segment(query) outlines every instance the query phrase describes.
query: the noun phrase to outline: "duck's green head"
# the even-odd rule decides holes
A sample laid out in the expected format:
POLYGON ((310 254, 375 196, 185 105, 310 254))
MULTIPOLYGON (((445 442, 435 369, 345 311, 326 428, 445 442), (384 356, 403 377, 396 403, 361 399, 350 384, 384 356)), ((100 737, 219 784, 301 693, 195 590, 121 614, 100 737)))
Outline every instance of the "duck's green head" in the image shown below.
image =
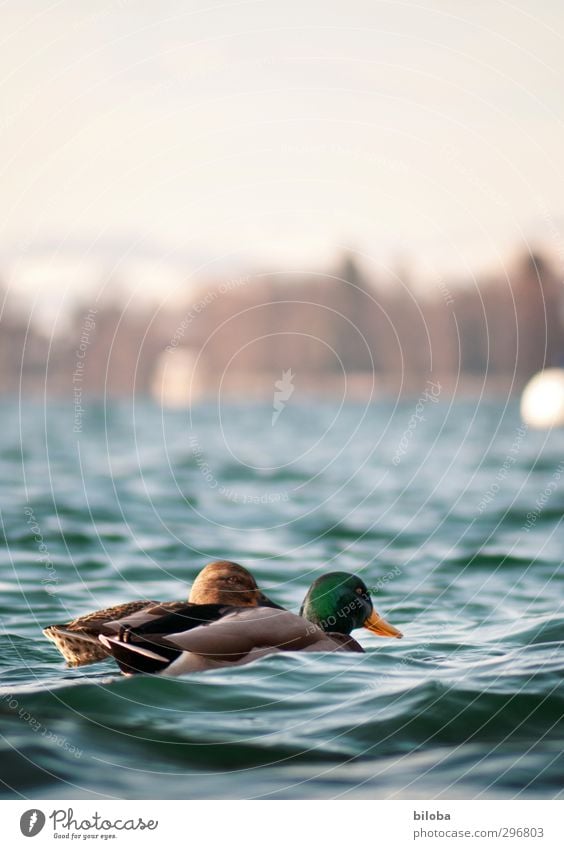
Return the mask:
POLYGON ((336 632, 348 635, 355 629, 363 627, 382 636, 401 638, 402 633, 383 619, 374 609, 368 588, 358 576, 344 572, 333 572, 322 576, 313 583, 305 598, 300 611, 301 615, 327 632, 336 632))

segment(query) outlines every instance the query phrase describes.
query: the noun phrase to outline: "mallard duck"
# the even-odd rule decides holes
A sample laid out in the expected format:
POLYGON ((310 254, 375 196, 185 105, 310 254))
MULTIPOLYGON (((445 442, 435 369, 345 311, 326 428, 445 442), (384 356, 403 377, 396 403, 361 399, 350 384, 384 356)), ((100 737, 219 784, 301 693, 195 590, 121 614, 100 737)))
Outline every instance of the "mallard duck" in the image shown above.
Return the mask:
POLYGON ((207 623, 190 615, 190 610, 179 610, 136 628, 113 622, 99 638, 116 660, 123 673, 130 674, 143 672, 177 676, 185 673, 243 664, 268 654, 286 651, 342 651, 363 652, 362 646, 350 635, 353 630, 362 627, 382 636, 401 638, 403 633, 383 619, 374 609, 368 588, 358 576, 343 572, 335 572, 319 577, 310 588, 302 605, 299 616, 283 609, 218 607, 206 609, 207 623))
MULTIPOLYGON (((188 601, 174 601, 160 602, 153 600, 140 600, 128 602, 81 616, 68 623, 53 625, 43 629, 43 634, 55 644, 69 665, 73 667, 90 664, 107 658, 110 653, 105 645, 97 638, 106 631, 106 626, 119 620, 123 627, 138 627, 175 612, 191 610, 192 618, 198 615, 193 606, 218 605, 236 607, 274 606, 273 602, 260 591, 254 578, 248 570, 238 564, 227 561, 217 561, 207 565, 197 576, 192 587, 188 601)), ((198 622, 208 621, 206 611, 201 610, 198 622)))

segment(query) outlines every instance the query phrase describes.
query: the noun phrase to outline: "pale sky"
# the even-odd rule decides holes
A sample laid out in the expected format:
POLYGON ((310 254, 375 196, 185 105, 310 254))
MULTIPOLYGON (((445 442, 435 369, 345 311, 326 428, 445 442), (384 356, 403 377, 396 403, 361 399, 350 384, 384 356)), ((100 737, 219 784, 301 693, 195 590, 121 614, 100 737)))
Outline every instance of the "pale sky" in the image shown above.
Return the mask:
POLYGON ((52 3, 33 0, 8 0, 0 9, 0 167, 1 171, 0 270, 8 284, 30 290, 85 285, 117 263, 117 272, 132 276, 148 291, 172 287, 202 265, 204 273, 250 263, 273 270, 326 265, 341 246, 352 246, 380 267, 405 256, 424 269, 463 271, 501 262, 529 238, 545 240, 557 256, 564 257, 564 197, 562 171, 564 144, 564 7, 556 0, 504 2, 497 0, 422 0, 414 3, 371 0, 247 0, 219 3, 208 0, 68 0, 52 3))

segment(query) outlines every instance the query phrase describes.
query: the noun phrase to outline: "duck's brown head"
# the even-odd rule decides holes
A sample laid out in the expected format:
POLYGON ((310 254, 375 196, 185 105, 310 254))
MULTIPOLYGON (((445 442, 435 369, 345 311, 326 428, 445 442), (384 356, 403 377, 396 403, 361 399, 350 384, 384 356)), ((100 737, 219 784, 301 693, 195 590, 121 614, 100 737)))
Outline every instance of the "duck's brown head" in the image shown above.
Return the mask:
POLYGON ((238 564, 228 561, 216 561, 205 566, 195 579, 189 598, 189 603, 204 604, 219 604, 223 605, 252 607, 263 606, 278 608, 279 607, 260 591, 254 578, 248 570, 238 564))

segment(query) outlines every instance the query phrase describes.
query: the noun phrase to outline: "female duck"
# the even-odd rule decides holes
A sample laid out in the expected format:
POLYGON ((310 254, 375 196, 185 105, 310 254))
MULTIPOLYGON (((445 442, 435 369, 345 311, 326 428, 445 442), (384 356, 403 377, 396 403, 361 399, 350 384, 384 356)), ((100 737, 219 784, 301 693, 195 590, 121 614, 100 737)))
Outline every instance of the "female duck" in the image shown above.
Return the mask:
MULTIPOLYGON (((138 627, 152 622, 176 611, 203 605, 215 605, 239 607, 276 606, 259 589, 254 578, 248 570, 238 564, 228 561, 217 561, 207 565, 198 575, 192 587, 188 603, 184 601, 162 602, 143 600, 128 602, 81 616, 71 622, 47 627, 43 632, 46 637, 54 642, 69 666, 80 666, 106 659, 110 653, 105 645, 97 638, 106 632, 108 624, 118 620, 125 626, 138 627)), ((108 633, 115 633, 112 627, 108 633)), ((195 608, 191 614, 197 615, 195 608)), ((210 620, 200 618, 200 622, 210 620)), ((199 614, 205 616, 203 609, 199 614)))

